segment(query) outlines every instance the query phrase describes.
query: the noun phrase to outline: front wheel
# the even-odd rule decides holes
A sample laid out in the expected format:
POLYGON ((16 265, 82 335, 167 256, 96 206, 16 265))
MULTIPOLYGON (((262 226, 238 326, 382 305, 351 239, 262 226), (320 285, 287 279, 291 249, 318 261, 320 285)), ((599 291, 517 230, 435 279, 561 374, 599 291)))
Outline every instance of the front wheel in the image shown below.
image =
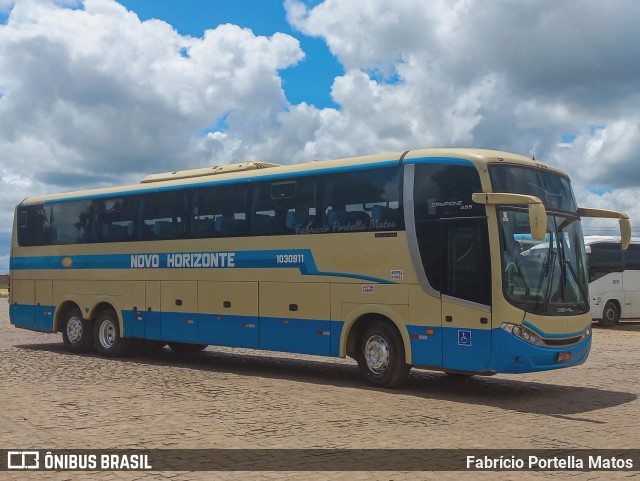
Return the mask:
POLYGON ((79 353, 87 352, 91 350, 93 343, 92 323, 88 320, 84 319, 80 311, 77 307, 73 307, 65 312, 63 316, 62 331, 63 342, 66 348, 72 352, 79 353))
POLYGON ((614 326, 618 323, 620 314, 618 307, 614 302, 608 301, 605 305, 603 311, 602 318, 599 322, 601 326, 606 327, 610 327, 614 326))
POLYGON ((105 310, 100 313, 96 320, 94 330, 94 345, 96 350, 105 357, 121 357, 128 354, 130 346, 130 340, 120 336, 118 319, 115 313, 110 310, 105 310))
POLYGON ((405 364, 405 357, 404 346, 400 334, 387 322, 377 321, 367 328, 361 342, 357 359, 360 373, 366 382, 374 386, 390 388, 402 384, 406 379, 411 366, 405 364))

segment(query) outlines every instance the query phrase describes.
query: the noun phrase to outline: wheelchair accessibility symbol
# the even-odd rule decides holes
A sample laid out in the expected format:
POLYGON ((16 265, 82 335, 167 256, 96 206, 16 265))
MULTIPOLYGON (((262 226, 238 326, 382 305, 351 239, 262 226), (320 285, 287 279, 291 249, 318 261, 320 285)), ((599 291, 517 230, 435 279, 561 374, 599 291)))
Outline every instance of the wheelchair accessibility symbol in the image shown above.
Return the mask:
POLYGON ((471 331, 469 330, 458 330, 458 345, 461 346, 471 346, 471 331))

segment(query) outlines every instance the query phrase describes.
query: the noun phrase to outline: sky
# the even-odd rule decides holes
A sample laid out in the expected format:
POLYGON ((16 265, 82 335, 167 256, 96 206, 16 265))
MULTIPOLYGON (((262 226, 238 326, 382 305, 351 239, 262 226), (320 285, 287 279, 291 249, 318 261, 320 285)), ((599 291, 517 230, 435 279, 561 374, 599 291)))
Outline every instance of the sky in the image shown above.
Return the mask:
MULTIPOLYGON (((470 147, 499 149, 536 157, 569 173, 579 206, 621 210, 630 214, 635 236, 640 235, 640 28, 640 3, 636 0, 428 0, 283 0, 121 0, 0 0, 0 272, 7 270, 14 206, 28 196, 137 182, 148 173, 251 160, 290 163, 432 147, 470 147)), ((615 220, 585 221, 585 234, 618 232, 615 220)))

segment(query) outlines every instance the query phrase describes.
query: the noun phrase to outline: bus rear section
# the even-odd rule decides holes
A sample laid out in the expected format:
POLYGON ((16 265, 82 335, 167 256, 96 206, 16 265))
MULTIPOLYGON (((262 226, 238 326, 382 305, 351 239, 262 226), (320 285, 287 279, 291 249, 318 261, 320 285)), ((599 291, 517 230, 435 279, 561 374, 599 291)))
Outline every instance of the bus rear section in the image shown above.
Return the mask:
POLYGON ((589 290, 591 305, 591 313, 594 320, 604 327, 611 327, 617 325, 620 320, 640 318, 640 239, 633 238, 627 250, 621 249, 620 238, 613 236, 585 236, 585 241, 589 263, 589 290))

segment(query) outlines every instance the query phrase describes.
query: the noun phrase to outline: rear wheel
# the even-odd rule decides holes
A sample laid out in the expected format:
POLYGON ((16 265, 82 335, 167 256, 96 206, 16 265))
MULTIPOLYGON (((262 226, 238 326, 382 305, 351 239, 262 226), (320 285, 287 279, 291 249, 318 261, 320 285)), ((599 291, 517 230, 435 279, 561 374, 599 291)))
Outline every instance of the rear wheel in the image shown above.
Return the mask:
POLYGON ((109 357, 122 357, 129 353, 131 341, 120 336, 118 319, 115 313, 111 310, 106 310, 99 313, 96 320, 94 330, 94 346, 97 351, 104 356, 109 357))
POLYGON ((605 304, 603 311, 602 318, 599 322, 602 326, 606 327, 610 327, 614 326, 618 323, 620 314, 618 307, 615 302, 609 301, 605 304))
POLYGON ((406 379, 411 366, 405 364, 405 356, 404 347, 401 336, 389 323, 382 321, 376 321, 366 329, 360 345, 357 359, 360 373, 366 382, 374 386, 390 388, 402 384, 406 379))
POLYGON ((79 353, 87 352, 91 350, 93 343, 93 339, 92 324, 90 320, 84 319, 78 307, 69 308, 63 315, 62 330, 63 341, 66 348, 72 352, 79 353))

